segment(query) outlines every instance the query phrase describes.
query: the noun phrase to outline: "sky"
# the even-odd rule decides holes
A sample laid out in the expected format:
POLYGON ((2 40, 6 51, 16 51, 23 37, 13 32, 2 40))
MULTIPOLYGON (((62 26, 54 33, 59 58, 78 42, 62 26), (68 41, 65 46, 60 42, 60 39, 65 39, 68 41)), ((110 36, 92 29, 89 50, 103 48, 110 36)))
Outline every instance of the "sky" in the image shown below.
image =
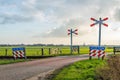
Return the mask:
POLYGON ((102 25, 101 44, 104 45, 120 45, 120 36, 119 38, 120 30, 120 0, 0 0, 0 44, 66 44, 66 45, 70 44, 70 36, 66 34, 68 34, 68 29, 72 29, 73 30, 78 29, 78 35, 73 34, 73 44, 76 45, 89 44, 93 44, 97 45, 98 43, 98 30, 99 26, 98 24, 90 28, 90 24, 94 23, 94 21, 90 20, 91 16, 97 20, 100 18, 104 19, 104 18, 108 17, 108 20, 104 21, 104 23, 108 24, 108 28, 102 25))

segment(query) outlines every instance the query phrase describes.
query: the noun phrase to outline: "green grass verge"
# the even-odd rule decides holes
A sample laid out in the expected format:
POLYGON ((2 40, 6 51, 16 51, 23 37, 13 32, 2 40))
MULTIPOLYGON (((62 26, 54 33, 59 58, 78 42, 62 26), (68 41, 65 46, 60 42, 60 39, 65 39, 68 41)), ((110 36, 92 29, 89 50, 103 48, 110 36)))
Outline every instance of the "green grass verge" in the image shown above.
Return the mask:
POLYGON ((69 66, 62 69, 52 80, 95 80, 95 70, 96 68, 101 66, 105 64, 105 61, 103 60, 91 59, 93 60, 85 60, 77 62, 69 66))
POLYGON ((30 61, 33 59, 26 59, 28 60, 22 59, 15 59, 17 60, 9 59, 0 59, 0 65, 9 64, 21 62, 30 61))

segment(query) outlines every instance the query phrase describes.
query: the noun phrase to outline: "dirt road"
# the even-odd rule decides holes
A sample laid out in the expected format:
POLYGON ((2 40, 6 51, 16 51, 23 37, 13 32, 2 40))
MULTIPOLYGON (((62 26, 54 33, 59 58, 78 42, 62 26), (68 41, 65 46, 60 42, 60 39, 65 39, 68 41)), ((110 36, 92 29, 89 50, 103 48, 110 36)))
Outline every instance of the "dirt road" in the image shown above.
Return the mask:
POLYGON ((34 61, 24 62, 12 64, 4 65, 0 65, 0 80, 32 80, 33 77, 33 80, 34 80, 34 77, 33 76, 43 73, 46 73, 53 70, 58 69, 62 67, 70 64, 77 61, 85 59, 88 59, 88 55, 82 55, 78 56, 67 56, 55 57, 43 59, 36 60, 34 61))

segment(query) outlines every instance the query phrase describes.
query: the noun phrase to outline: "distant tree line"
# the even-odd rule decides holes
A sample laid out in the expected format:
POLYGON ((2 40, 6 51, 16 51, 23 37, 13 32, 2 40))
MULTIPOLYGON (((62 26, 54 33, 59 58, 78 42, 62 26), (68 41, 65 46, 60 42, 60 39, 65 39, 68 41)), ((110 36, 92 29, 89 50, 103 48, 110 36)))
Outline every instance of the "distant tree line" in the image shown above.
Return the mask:
MULTIPOLYGON (((71 45, 58 44, 0 44, 0 46, 69 46, 71 45)), ((96 46, 98 45, 94 45, 92 44, 88 45, 82 44, 84 45, 73 45, 76 46, 96 46)), ((120 46, 120 45, 104 45, 102 46, 112 47, 113 48, 115 46, 120 46)))
POLYGON ((67 46, 62 44, 57 45, 53 44, 0 44, 0 46, 67 46))

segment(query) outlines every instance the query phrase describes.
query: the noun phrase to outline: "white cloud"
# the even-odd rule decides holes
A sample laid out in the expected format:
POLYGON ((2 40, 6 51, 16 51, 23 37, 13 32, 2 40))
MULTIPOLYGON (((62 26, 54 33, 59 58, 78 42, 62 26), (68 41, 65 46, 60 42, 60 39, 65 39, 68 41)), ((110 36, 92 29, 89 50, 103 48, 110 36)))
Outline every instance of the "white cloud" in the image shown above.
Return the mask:
MULTIPOLYGON (((4 9, 0 11, 1 12, 0 17, 0 23, 3 24, 13 23, 28 22, 32 23, 32 21, 40 22, 40 24, 48 24, 48 25, 44 27, 51 27, 45 30, 47 30, 47 32, 45 31, 42 31, 46 33, 40 33, 36 32, 39 34, 34 35, 34 37, 41 38, 49 38, 49 39, 54 37, 55 38, 65 38, 67 35, 67 29, 71 28, 75 29, 78 28, 79 32, 79 38, 86 38, 92 36, 94 36, 95 32, 97 34, 98 27, 96 25, 94 28, 90 28, 90 24, 94 22, 92 21, 90 21, 90 17, 95 17, 93 18, 99 19, 99 17, 103 18, 105 17, 109 17, 109 21, 104 23, 108 23, 109 27, 113 30, 109 32, 119 31, 119 29, 120 29, 118 25, 116 25, 116 21, 117 21, 119 25, 120 17, 120 9, 119 4, 120 6, 120 1, 118 0, 78 0, 17 0, 19 1, 14 0, 10 1, 6 0, 2 0, 2 3, 4 3, 4 9), (11 8, 7 7, 9 5, 14 5, 11 10, 9 9, 11 8), (118 27, 116 27, 114 29, 114 25, 118 27), (50 22, 50 26, 49 24, 50 22)), ((89 40, 82 39, 80 39, 86 42, 89 40)), ((1 4, 0 5, 1 8, 3 5, 1 4)), ((94 40, 94 38, 91 38, 91 40, 94 40)), ((108 35, 110 34, 105 34, 108 35)))
MULTIPOLYGON (((103 18, 105 17, 109 17, 110 20, 113 21, 118 18, 118 21, 120 17, 119 16, 119 10, 114 9, 119 6, 120 2, 120 1, 114 0, 109 0, 111 1, 105 0, 106 1, 100 0, 93 0, 95 1, 87 0, 83 1, 79 0, 73 0, 75 1, 71 0, 66 0, 66 5, 64 2, 60 8, 60 6, 56 9, 54 10, 53 8, 53 15, 56 16, 57 19, 55 20, 62 21, 63 21, 63 25, 62 25, 59 27, 55 29, 51 30, 51 31, 48 35, 48 33, 43 36, 50 37, 58 37, 56 36, 61 37, 59 36, 65 37, 67 28, 72 28, 76 27, 80 29, 82 33, 80 34, 88 34, 87 32, 89 29, 89 25, 91 24, 89 19, 91 17, 95 17, 93 18, 99 19, 99 17, 103 18), (69 21, 65 23, 64 23, 65 21, 69 21)), ((108 24, 110 23, 105 22, 108 24)))
MULTIPOLYGON (((114 8, 119 6, 119 3, 120 1, 114 0, 103 0, 105 1, 101 0, 93 0, 95 1, 87 0, 82 1, 84 0, 21 0, 21 2, 18 7, 16 4, 17 8, 18 10, 19 8, 19 13, 22 13, 17 16, 19 16, 20 15, 21 18, 21 15, 25 15, 22 17, 27 16, 28 16, 34 19, 34 20, 38 19, 37 20, 41 19, 42 20, 50 19, 50 17, 52 21, 52 18, 56 18, 56 22, 63 22, 70 19, 77 18, 82 16, 84 18, 88 18, 92 16, 94 17, 98 17, 102 16, 100 17, 109 16, 113 16, 115 15, 111 15, 111 11, 115 9, 114 8)), ((119 10, 117 10, 115 14, 119 14, 119 10)), ((12 4, 13 3, 9 3, 7 6, 12 4)))

